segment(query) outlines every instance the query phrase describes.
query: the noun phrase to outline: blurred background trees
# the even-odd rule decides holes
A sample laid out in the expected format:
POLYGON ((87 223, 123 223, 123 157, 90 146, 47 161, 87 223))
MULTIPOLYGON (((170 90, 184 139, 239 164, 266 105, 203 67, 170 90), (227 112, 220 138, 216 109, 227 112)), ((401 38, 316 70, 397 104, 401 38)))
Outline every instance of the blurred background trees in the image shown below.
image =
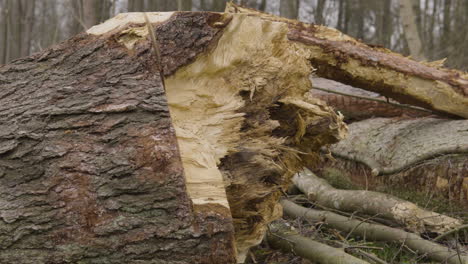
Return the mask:
MULTIPOLYGON (((431 61, 447 58, 446 66, 468 70, 468 0, 235 0, 234 2, 250 7, 291 18, 295 18, 307 22, 321 24, 337 28, 343 32, 371 44, 379 45, 418 59, 431 61)), ((190 10, 195 11, 223 11, 226 0, 0 0, 0 64, 4 64, 16 58, 36 52, 72 36, 121 12, 190 10)))

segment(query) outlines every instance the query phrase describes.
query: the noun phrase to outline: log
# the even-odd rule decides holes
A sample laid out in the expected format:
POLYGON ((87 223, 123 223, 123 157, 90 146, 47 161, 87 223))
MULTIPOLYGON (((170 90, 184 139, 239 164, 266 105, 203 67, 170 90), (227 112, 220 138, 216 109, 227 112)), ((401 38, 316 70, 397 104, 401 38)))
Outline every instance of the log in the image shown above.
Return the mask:
POLYGON ((366 214, 371 217, 377 216, 392 221, 401 225, 414 232, 423 233, 427 232, 442 233, 464 224, 459 220, 448 216, 425 210, 410 202, 385 194, 371 191, 353 190, 345 190, 335 189, 324 180, 318 177, 309 170, 305 168, 303 171, 295 175, 292 182, 307 196, 309 200, 327 208, 331 208, 346 212, 366 214))
POLYGON ((288 39, 300 46, 304 46, 308 48, 304 55, 315 69, 314 73, 319 77, 327 78, 367 90, 372 91, 396 100, 402 103, 415 105, 439 112, 464 118, 468 118, 468 74, 460 71, 444 68, 437 63, 421 63, 386 49, 365 44, 334 29, 318 25, 301 23, 297 21, 279 17, 229 3, 226 8, 226 12, 249 14, 262 17, 267 20, 282 22, 289 25, 288 39))
POLYGON ((414 119, 384 118, 376 118, 353 123, 349 125, 350 131, 349 137, 329 148, 336 160, 320 164, 325 168, 333 167, 342 171, 351 178, 353 182, 363 185, 367 182, 373 188, 383 185, 393 186, 410 190, 416 190, 432 194, 455 201, 462 205, 468 206, 468 135, 467 131, 468 121, 464 120, 451 120, 426 117, 414 119))
POLYGON ((313 209, 305 208, 287 200, 282 200, 281 203, 283 206, 285 214, 291 217, 301 218, 312 223, 324 223, 328 226, 339 230, 356 237, 364 238, 367 240, 375 241, 394 242, 403 244, 419 254, 424 255, 431 259, 438 261, 439 263, 460 264, 468 264, 468 255, 464 254, 460 254, 456 251, 430 241, 425 240, 416 234, 407 232, 397 228, 393 228, 378 224, 367 223, 340 215, 327 211, 322 211, 313 209))
POLYGON ((227 263, 242 262, 248 249, 262 240, 268 223, 281 216, 278 198, 304 160, 317 158, 320 147, 336 142, 345 136, 347 129, 340 116, 322 102, 303 95, 312 88, 308 79, 312 69, 307 59, 302 56, 305 48, 294 45, 288 38, 288 25, 243 14, 176 12, 172 13, 148 13, 149 26, 141 13, 121 14, 58 45, 0 67, 0 263, 227 263), (155 39, 149 38, 153 27, 155 39))
POLYGON ((346 122, 353 122, 378 117, 418 117, 429 116, 433 114, 432 112, 423 108, 400 104, 376 93, 367 91, 324 78, 312 78, 313 88, 310 92, 314 98, 318 98, 324 101, 330 106, 344 115, 346 122))

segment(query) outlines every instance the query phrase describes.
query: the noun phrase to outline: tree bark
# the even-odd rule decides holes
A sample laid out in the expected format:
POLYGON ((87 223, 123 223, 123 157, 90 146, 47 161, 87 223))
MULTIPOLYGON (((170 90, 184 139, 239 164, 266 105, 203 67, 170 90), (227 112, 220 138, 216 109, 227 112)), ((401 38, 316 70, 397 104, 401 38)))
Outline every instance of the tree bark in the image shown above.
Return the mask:
POLYGON ((0 67, 0 229, 0 263, 59 263, 63 262, 152 263, 233 263, 236 259, 242 262, 249 248, 262 240, 268 223, 282 215, 277 201, 303 160, 314 158, 322 145, 333 143, 345 137, 347 127, 331 108, 304 95, 311 87, 308 79, 312 71, 308 62, 287 38, 288 25, 253 16, 214 13, 177 12, 173 13, 147 13, 152 25, 146 25, 143 13, 122 14, 61 44, 34 55, 0 67), (157 44, 148 37, 153 26, 157 44))
POLYGON ((396 103, 378 94, 343 84, 330 80, 322 78, 312 78, 313 88, 310 93, 315 97, 323 100, 329 105, 333 107, 344 115, 346 121, 356 121, 378 117, 419 117, 428 116, 434 113, 424 109, 396 103))
POLYGON ((400 17, 402 20, 404 31, 405 36, 408 46, 410 50, 410 54, 417 60, 424 60, 425 58, 423 50, 423 47, 420 36, 416 21, 416 15, 414 12, 413 7, 412 0, 400 0, 400 17))

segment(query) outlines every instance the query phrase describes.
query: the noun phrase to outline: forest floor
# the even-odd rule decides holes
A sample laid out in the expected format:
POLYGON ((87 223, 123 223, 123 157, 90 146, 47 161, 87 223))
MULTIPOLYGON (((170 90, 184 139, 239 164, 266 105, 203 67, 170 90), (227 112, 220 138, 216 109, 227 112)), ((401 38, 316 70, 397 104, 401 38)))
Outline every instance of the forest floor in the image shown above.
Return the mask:
MULTIPOLYGON (((392 264, 413 264, 417 263, 426 264, 434 264, 438 263, 425 258, 403 245, 394 243, 376 242, 361 240, 356 240, 341 232, 332 228, 328 228, 320 223, 309 223, 303 219, 299 218, 288 218, 286 216, 278 221, 295 228, 301 235, 331 246, 339 248, 344 248, 346 252, 352 254, 352 249, 358 249, 376 256, 387 263, 392 264)), ((375 191, 390 194, 399 198, 412 202, 425 209, 461 219, 466 223, 468 222, 468 205, 463 205, 440 197, 436 197, 432 194, 405 190, 391 186, 381 186, 372 191, 375 191)), ((251 253, 246 263, 269 264, 316 264, 291 253, 286 253, 273 249, 265 241, 260 245, 251 249, 251 253)), ((352 183, 349 179, 335 178, 329 178, 325 179, 335 188, 353 190, 359 190, 360 188, 352 183)), ((468 231, 461 233, 459 239, 461 251, 468 252, 468 231)), ((314 208, 314 204, 310 203, 304 195, 295 195, 295 200, 301 200, 302 206, 314 208)), ((454 241, 445 243, 449 247, 455 245, 448 245, 447 243, 455 243, 454 241)))

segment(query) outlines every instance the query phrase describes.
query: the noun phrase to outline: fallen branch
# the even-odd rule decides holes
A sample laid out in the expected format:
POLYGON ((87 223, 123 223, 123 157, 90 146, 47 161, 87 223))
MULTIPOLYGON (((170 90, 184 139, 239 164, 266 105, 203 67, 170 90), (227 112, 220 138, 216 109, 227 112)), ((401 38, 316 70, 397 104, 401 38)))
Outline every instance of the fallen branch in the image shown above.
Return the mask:
POLYGON ((421 233, 424 232, 434 232, 439 233, 446 232, 461 225, 461 221, 451 217, 425 210, 412 203, 389 195, 371 191, 353 190, 343 190, 335 189, 324 180, 316 176, 309 169, 305 169, 301 172, 296 174, 293 178, 294 184, 303 192, 308 196, 309 200, 326 207, 338 209, 347 212, 358 212, 370 215, 376 215, 394 221, 399 224, 406 226, 409 230, 421 233))
POLYGON ((441 114, 426 109, 409 105, 398 103, 394 103, 387 100, 383 100, 381 99, 363 96, 361 96, 345 93, 324 88, 314 85, 313 88, 314 89, 326 92, 344 96, 356 98, 370 101, 382 103, 390 105, 396 107, 414 110, 415 111, 419 111, 431 114, 441 114))
POLYGON ((326 103, 342 113, 346 119, 355 121, 378 117, 419 117, 431 115, 434 112, 421 108, 415 107, 404 104, 396 104, 396 101, 390 99, 377 93, 372 92, 338 82, 329 79, 317 77, 310 78, 314 89, 310 89, 310 93, 314 98, 318 98, 326 102, 326 103))
POLYGON ((457 233, 462 230, 468 229, 468 224, 466 224, 458 227, 440 235, 433 239, 434 242, 439 241, 442 239, 455 233, 457 233))
POLYGON ((369 263, 346 253, 342 249, 338 249, 318 242, 302 236, 295 231, 284 225, 278 224, 272 224, 270 227, 270 232, 267 232, 267 242, 274 248, 280 249, 286 252, 291 252, 297 255, 319 264, 369 264, 369 263))
POLYGON ((407 247, 434 260, 440 261, 441 263, 458 264, 468 264, 468 256, 460 254, 456 251, 450 249, 441 245, 421 238, 417 234, 406 232, 400 229, 388 227, 383 225, 366 223, 358 220, 352 219, 330 212, 305 208, 287 200, 282 200, 281 202, 285 214, 292 217, 300 217, 311 222, 321 222, 333 228, 337 229, 346 233, 350 233, 354 236, 365 237, 366 240, 392 242, 400 243, 404 242, 407 247))

